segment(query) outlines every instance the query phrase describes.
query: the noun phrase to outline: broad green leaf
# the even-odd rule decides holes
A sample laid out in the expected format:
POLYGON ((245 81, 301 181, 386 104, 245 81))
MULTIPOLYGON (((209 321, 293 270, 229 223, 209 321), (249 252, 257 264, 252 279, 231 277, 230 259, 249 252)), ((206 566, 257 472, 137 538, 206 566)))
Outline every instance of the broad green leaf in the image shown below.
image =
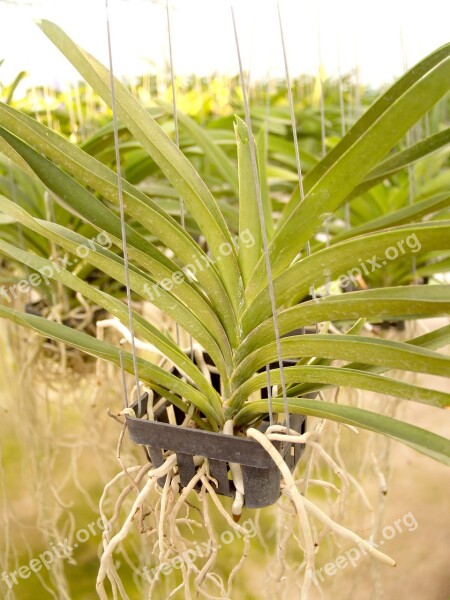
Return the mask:
MULTIPOLYGON (((394 144, 399 141, 416 121, 422 116, 450 89, 450 43, 432 54, 410 70, 375 103, 351 129, 341 141, 313 170, 305 179, 305 200, 299 204, 288 205, 279 228, 269 247, 274 277, 278 276, 292 261, 323 223, 340 205, 394 144)), ((249 298, 253 298, 264 287, 264 265, 261 259, 247 287, 249 298)))
MULTIPOLYGON (((48 187, 81 216, 89 222, 100 232, 107 232, 121 250, 122 245, 121 236, 121 225, 119 217, 110 210, 92 194, 44 157, 0 127, 0 134, 6 138, 28 162, 38 176, 48 187)), ((211 327, 217 331, 222 329, 216 315, 202 295, 195 291, 189 283, 189 278, 180 271, 177 264, 170 260, 158 249, 141 236, 131 226, 126 226, 127 245, 130 258, 134 259, 152 275, 151 283, 174 282, 174 272, 183 275, 176 278, 177 284, 172 286, 170 294, 176 297, 188 307, 192 313, 196 313, 207 322, 216 324, 211 327)))
MULTIPOLYGON (((315 300, 305 302, 282 311, 278 315, 278 323, 281 336, 299 328, 326 321, 352 321, 362 318, 386 320, 424 317, 429 316, 444 316, 450 314, 450 285, 428 286, 421 285, 356 291, 338 295, 319 297, 315 300)), ((249 353, 274 340, 273 318, 269 318, 252 331, 237 350, 236 361, 238 365, 249 353)))
MULTIPOLYGON (((235 167, 227 155, 217 143, 215 143, 207 129, 201 127, 190 117, 179 110, 177 114, 178 121, 182 128, 184 128, 198 145, 204 151, 205 155, 222 175, 229 185, 236 196, 239 196, 239 186, 238 179, 235 167)), ((172 107, 168 104, 158 100, 157 103, 163 106, 170 111, 172 107)))
POLYGON ((445 192, 432 197, 418 201, 409 206, 406 206, 398 210, 390 211, 388 214, 355 227, 334 237, 332 241, 333 244, 348 238, 358 236, 363 234, 413 222, 421 219, 426 216, 439 211, 450 206, 450 192, 445 192))
MULTIPOLYGON (((436 350, 450 344, 450 325, 448 325, 404 342, 407 347, 408 345, 424 348, 431 350, 436 350)), ((342 367, 343 371, 349 369, 360 371, 380 374, 389 370, 387 367, 370 365, 359 362, 353 362, 342 367)), ((301 395, 309 393, 311 387, 307 384, 300 384, 290 389, 289 393, 292 395, 301 395)), ((330 387, 325 385, 322 388, 330 387)))
MULTIPOLYGON (((363 409, 326 402, 303 398, 297 398, 288 400, 288 406, 291 413, 304 414, 348 424, 388 436, 397 441, 401 442, 426 455, 445 464, 450 465, 450 440, 413 425, 363 409)), ((268 401, 257 401, 250 403, 240 411, 234 423, 238 425, 248 422, 252 417, 264 415, 268 412, 268 401)), ((283 410, 283 401, 277 400, 273 402, 273 410, 282 414, 283 410)))
POLYGON ((261 255, 262 246, 262 242, 260 218, 258 208, 256 182, 253 172, 249 134, 245 123, 238 117, 236 117, 235 132, 237 140, 238 158, 239 188, 239 231, 240 235, 239 252, 239 262, 242 275, 245 286, 261 255), (243 243, 244 234, 246 236, 250 235, 254 242, 252 245, 243 243))
MULTIPOLYGON (((450 141, 450 127, 431 136, 417 143, 402 151, 396 153, 378 164, 351 193, 346 200, 347 201, 359 196, 379 183, 397 173, 408 166, 446 146, 450 141)), ((292 197, 291 203, 299 202, 299 191, 297 187, 292 197)))
MULTIPOLYGON (((215 328, 214 321, 207 319, 208 327, 203 324, 196 315, 191 313, 185 306, 163 288, 134 266, 130 264, 130 283, 132 290, 145 299, 151 301, 169 315, 177 322, 183 323, 183 327, 191 333, 194 338, 199 341, 216 361, 218 368, 222 367, 224 359, 222 353, 228 354, 230 351, 226 337, 222 334, 220 347, 211 335, 211 330, 215 328)), ((0 205, 3 211, 13 215, 24 225, 43 235, 47 236, 66 250, 77 256, 77 250, 82 246, 90 249, 86 259, 90 264, 98 268, 120 283, 125 284, 124 264, 122 259, 104 247, 73 232, 56 224, 32 218, 30 215, 12 203, 0 205)))
MULTIPOLYGON (((168 136, 164 132, 157 123, 124 86, 115 78, 116 107, 118 115, 122 121, 158 165, 178 192, 195 219, 204 235, 214 256, 217 260, 217 266, 231 301, 237 314, 242 292, 242 286, 238 263, 232 238, 222 214, 212 195, 194 168, 168 136), (224 254, 224 245, 232 250, 230 254, 224 254)), ((111 104, 110 75, 107 69, 90 55, 75 44, 61 29, 51 22, 43 20, 39 24, 41 29, 75 67, 106 103, 111 104)))
MULTIPOLYGON (((290 336, 280 340, 283 360, 298 360, 302 357, 316 357, 347 361, 360 361, 368 364, 381 366, 391 369, 399 369, 442 376, 448 376, 450 372, 450 358, 422 348, 408 346, 402 342, 397 342, 383 339, 369 338, 363 336, 331 334, 327 335, 314 334, 310 335, 290 336)), ((258 348, 241 362, 233 373, 233 383, 236 387, 252 377, 259 369, 276 361, 278 355, 276 342, 258 348)))
MULTIPOLYGON (((370 391, 422 403, 441 408, 450 406, 450 394, 436 390, 422 387, 375 374, 346 368, 316 365, 285 367, 283 371, 285 379, 287 385, 293 385, 300 382, 308 384, 308 393, 314 392, 324 387, 348 387, 370 391)), ((235 392, 227 404, 230 412, 240 410, 251 394, 267 386, 267 377, 265 372, 246 380, 235 392)), ((273 369, 270 376, 272 385, 280 385, 280 369, 273 369)))
MULTIPOLYGON (((197 268, 196 276, 221 319, 230 339, 236 343, 237 327, 231 303, 214 265, 205 253, 198 245, 179 225, 154 202, 144 194, 124 180, 122 180, 125 211, 150 231, 178 256, 184 264, 209 265, 209 268, 197 268)), ((17 111, 0 103, 0 122, 4 127, 16 132, 30 144, 46 155, 56 164, 103 195, 112 203, 118 204, 117 175, 113 171, 46 127, 17 111)), ((35 178, 35 173, 27 165, 27 168, 35 178)), ((23 158, 12 149, 23 163, 23 158)))
POLYGON ((431 136, 388 158, 382 162, 368 174, 364 181, 355 188, 347 201, 360 195, 375 185, 406 167, 440 149, 450 142, 450 127, 431 136))
MULTIPOLYGON (((59 264, 57 269, 54 262, 22 250, 0 239, 0 253, 16 260, 26 265, 39 274, 44 273, 47 280, 55 280, 72 289, 106 310, 119 319, 128 329, 129 323, 128 309, 123 302, 101 291, 64 268, 59 264)), ((194 382, 205 395, 209 397, 213 404, 218 402, 218 395, 196 366, 177 345, 138 313, 132 310, 134 330, 137 336, 141 336, 143 340, 152 344, 194 382)), ((45 285, 44 277, 40 278, 45 285)), ((36 287, 36 285, 30 285, 27 287, 36 287)))
MULTIPOLYGON (((362 275, 376 271, 398 260, 434 250, 442 250, 450 247, 450 222, 430 222, 398 227, 388 230, 370 234, 339 243, 319 251, 298 261, 284 271, 274 282, 274 286, 277 306, 282 306, 287 302, 307 295, 312 285, 317 289, 326 283, 328 279, 343 277, 347 278, 358 273, 362 275), (390 248, 394 248, 398 258, 390 260, 386 253, 390 248)), ((244 312, 242 319, 244 333, 247 334, 272 314, 267 287, 244 312)))

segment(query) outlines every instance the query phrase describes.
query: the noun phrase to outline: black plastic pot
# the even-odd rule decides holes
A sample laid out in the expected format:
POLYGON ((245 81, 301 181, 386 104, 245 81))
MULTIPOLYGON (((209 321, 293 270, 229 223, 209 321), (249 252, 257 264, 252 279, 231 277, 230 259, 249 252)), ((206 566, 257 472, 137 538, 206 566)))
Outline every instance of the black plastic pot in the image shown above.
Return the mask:
MULTIPOLYGON (((257 441, 247 438, 168 424, 166 405, 155 417, 155 421, 144 420, 140 418, 126 417, 131 440, 145 447, 154 469, 164 462, 163 451, 176 452, 181 486, 186 486, 195 474, 194 456, 201 456, 208 459, 211 476, 217 480, 217 493, 224 496, 234 496, 236 491, 230 474, 229 463, 237 463, 241 465, 245 491, 244 506, 248 508, 260 508, 273 504, 280 497, 280 471, 271 458, 257 441)), ((275 442, 274 444, 292 471, 298 462, 304 449, 304 445, 275 442)), ((290 415, 290 427, 301 432, 305 431, 306 417, 302 415, 290 415)), ((148 395, 141 397, 141 414, 136 417, 146 414, 148 395)), ((176 417, 180 424, 185 415, 175 409, 176 417)), ((260 431, 265 431, 269 424, 266 420, 260 427, 260 431)), ((138 414, 138 401, 131 406, 138 414)), ((164 485, 164 478, 160 478, 159 484, 164 485)))

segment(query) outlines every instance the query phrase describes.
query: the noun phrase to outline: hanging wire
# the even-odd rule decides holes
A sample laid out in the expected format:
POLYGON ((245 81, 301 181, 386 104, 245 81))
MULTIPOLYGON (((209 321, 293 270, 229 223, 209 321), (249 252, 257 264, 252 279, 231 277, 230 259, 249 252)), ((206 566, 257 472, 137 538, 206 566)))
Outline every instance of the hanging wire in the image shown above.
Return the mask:
MULTIPOLYGON (((297 133, 297 128, 294 107, 289 70, 282 19, 280 5, 277 1, 277 6, 279 26, 285 72, 289 106, 290 112, 291 126, 294 146, 296 166, 300 193, 300 202, 303 202, 305 196, 304 191, 302 172, 297 133)), ((314 301, 316 298, 315 287, 313 283, 310 287, 310 295, 314 301)), ((311 255, 310 241, 308 240, 306 244, 306 249, 307 257, 311 255)), ((316 334, 318 331, 318 327, 316 323, 316 334)))
POLYGON ((133 320, 131 302, 131 293, 129 275, 129 265, 127 245, 122 182, 117 115, 115 90, 113 69, 112 46, 108 0, 105 0, 107 36, 109 64, 111 96, 111 105, 113 117, 113 128, 117 177, 118 194, 120 214, 122 245, 124 264, 126 291, 127 303, 131 341, 133 365, 138 401, 138 414, 141 415, 141 402, 136 350, 133 320))
MULTIPOLYGON (((286 384, 285 380, 277 312, 270 260, 269 255, 267 234, 265 225, 265 221, 256 157, 256 151, 250 115, 249 106, 243 70, 241 56, 239 40, 233 6, 231 4, 231 11, 235 42, 239 67, 239 71, 242 90, 245 116, 245 120, 249 136, 249 146, 251 158, 252 172, 255 184, 257 204, 261 229, 263 245, 263 251, 268 281, 268 286, 272 312, 276 345, 283 399, 286 428, 290 429, 290 424, 289 412, 288 408, 286 384)), ((269 396, 268 400, 269 408, 269 415, 273 420, 272 405, 272 398, 269 390, 269 396)))
POLYGON ((324 90, 324 86, 322 76, 322 53, 321 46, 320 23, 320 4, 318 5, 317 24, 317 41, 318 51, 319 67, 318 74, 319 78, 320 96, 320 106, 321 128, 321 154, 322 158, 326 155, 326 142, 325 119, 325 111, 324 90))
MULTIPOLYGON (((341 123, 341 135, 342 139, 346 134, 345 107, 342 72, 341 59, 341 54, 340 41, 338 36, 337 39, 337 52, 338 74, 339 96, 339 100, 341 123)), ((344 205, 344 218, 346 229, 350 229, 351 225, 350 209, 350 205, 348 201, 344 205)))
POLYGON ((125 408, 128 408, 129 405, 128 400, 127 390, 126 383, 125 372, 123 358, 123 353, 121 349, 119 352, 119 357, 120 365, 122 380, 122 384, 125 408))
MULTIPOLYGON (((415 188, 414 171, 413 165, 409 164, 407 168, 408 180, 408 202, 411 207, 414 203, 415 188)), ((402 56, 403 68, 405 74, 408 69, 408 63, 405 42, 403 29, 401 26, 400 31, 400 39, 402 56)), ((417 284, 417 264, 416 257, 414 254, 411 258, 411 262, 413 278, 413 282, 417 284)), ((407 148, 411 146, 413 141, 412 138, 412 133, 410 129, 406 134, 406 144, 407 148)))
MULTIPOLYGON (((326 154, 326 140, 325 117, 324 83, 322 77, 322 53, 320 29, 321 25, 320 12, 320 4, 318 4, 317 19, 317 36, 318 58, 319 65, 318 67, 319 95, 321 130, 321 157, 324 158, 326 154)), ((325 220, 325 242, 327 249, 330 244, 330 224, 331 216, 325 220)), ((331 282, 330 275, 327 275, 325 282, 325 295, 330 295, 330 286, 331 282)), ((316 333, 318 333, 318 327, 316 323, 316 333)))
MULTIPOLYGON (((264 119, 265 125, 264 135, 265 141, 264 145, 265 153, 264 160, 267 164, 268 159, 269 129, 270 106, 271 82, 270 69, 268 69, 267 76, 267 81, 265 105, 265 115, 264 119)), ((267 394, 269 409, 269 422, 271 426, 274 423, 273 418, 272 393, 271 382, 270 367, 268 364, 265 368, 266 372, 266 382, 267 394)))
MULTIPOLYGON (((178 115, 177 102, 175 84, 172 37, 171 24, 169 1, 166 0, 166 6, 167 28, 168 35, 169 55, 170 69, 172 92, 172 103, 174 119, 174 125, 175 143, 178 148, 180 147, 179 138, 178 115)), ((185 212, 183 199, 179 196, 180 221, 181 227, 185 230, 185 212)), ((189 337, 190 356, 192 361, 194 358, 192 334, 189 337)), ((177 344, 180 345, 180 334, 179 325, 177 321, 176 326, 176 334, 177 344)))
MULTIPOLYGON (((171 23, 169 1, 166 0, 166 9, 167 27, 168 39, 169 53, 170 71, 172 91, 172 101, 174 121, 175 144, 179 149, 179 136, 178 119, 177 102, 175 86, 174 64, 173 59, 173 52, 171 28, 171 23)), ((185 219, 184 204, 182 198, 180 196, 180 216, 181 226, 185 229, 185 219)))

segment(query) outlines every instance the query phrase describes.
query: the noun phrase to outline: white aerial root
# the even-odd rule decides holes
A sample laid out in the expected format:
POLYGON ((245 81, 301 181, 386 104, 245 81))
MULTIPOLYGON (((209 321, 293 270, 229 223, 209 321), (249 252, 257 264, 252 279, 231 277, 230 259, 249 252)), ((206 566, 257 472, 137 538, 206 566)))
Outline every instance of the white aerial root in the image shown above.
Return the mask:
POLYGON ((296 487, 295 482, 289 468, 282 457, 265 434, 254 428, 247 429, 247 436, 258 441, 271 457, 281 472, 286 486, 287 491, 291 492, 291 496, 295 506, 299 519, 304 538, 304 547, 307 564, 307 575, 305 579, 305 584, 302 588, 302 593, 301 600, 307 599, 315 567, 315 549, 312 534, 305 507, 305 498, 299 492, 296 487))
POLYGON ((171 540, 176 540, 178 536, 176 530, 176 522, 179 511, 186 501, 189 494, 195 487, 196 485, 206 473, 206 462, 198 468, 195 476, 194 476, 186 487, 184 487, 178 499, 175 503, 171 511, 168 516, 169 518, 169 524, 171 536, 171 540))
MULTIPOLYGON (((206 465, 204 462, 198 469, 195 476, 191 479, 188 485, 184 487, 176 502, 172 503, 170 510, 165 515, 169 520, 169 527, 171 546, 179 557, 187 550, 187 546, 182 542, 182 538, 177 529, 177 516, 181 508, 186 504, 187 498, 190 493, 206 472, 206 465)), ((187 571, 183 560, 181 566, 186 593, 186 599, 190 598, 189 578, 192 570, 192 563, 189 563, 187 571)), ((159 577, 162 569, 158 568, 152 581, 148 593, 148 598, 152 598, 155 586, 159 579, 159 577)), ((195 462, 199 463, 198 458, 195 462)))
MULTIPOLYGON (((314 504, 308 499, 304 498, 306 509, 314 516, 321 521, 333 531, 339 535, 353 542, 366 550, 369 555, 390 566, 395 566, 396 562, 392 558, 376 549, 371 543, 365 540, 350 530, 334 521, 314 504)), ((283 493, 289 497, 290 493, 290 490, 283 490, 283 493)))
MULTIPOLYGON (((340 466, 342 470, 346 472, 347 477, 353 485, 359 494, 365 505, 370 513, 373 514, 373 508, 367 495, 362 486, 359 482, 347 469, 340 450, 340 442, 341 438, 342 424, 336 423, 337 431, 337 435, 335 436, 334 451, 336 457, 336 461, 340 466)), ((359 430, 355 432, 359 435, 359 430)))
POLYGON ((113 553, 118 544, 125 539, 132 526, 133 520, 138 510, 142 507, 152 488, 156 485, 157 479, 167 474, 172 470, 176 463, 176 455, 170 455, 160 467, 152 470, 148 473, 149 479, 140 492, 133 504, 132 508, 125 521, 121 529, 106 545, 101 558, 99 571, 96 584, 97 593, 102 600, 107 600, 107 595, 104 586, 104 581, 107 575, 111 579, 110 572, 116 572, 112 558, 113 553))
MULTIPOLYGON (((342 492, 331 482, 315 479, 309 479, 309 485, 314 486, 323 487, 321 488, 329 489, 333 491, 337 494, 339 494, 342 492)), ((302 484, 304 480, 302 479, 298 479, 297 481, 296 479, 296 484, 302 484)))
POLYGON ((349 486, 348 478, 346 474, 340 467, 323 448, 322 446, 317 443, 313 441, 307 441, 306 443, 308 444, 320 454, 325 461, 332 469, 337 476, 341 481, 341 493, 340 497, 338 517, 342 518, 344 514, 345 506, 348 494, 348 490, 349 486))
POLYGON ((160 509, 160 513, 158 523, 158 535, 159 553, 159 557, 160 563, 164 561, 165 548, 164 547, 164 523, 167 504, 169 487, 171 483, 171 479, 168 473, 164 483, 163 492, 161 496, 160 509))
MULTIPOLYGON (((282 526, 282 533, 279 539, 278 546, 278 565, 281 569, 279 574, 276 579, 276 582, 279 583, 287 579, 286 575, 287 567, 286 555, 287 551, 287 546, 289 539, 292 535, 296 517, 296 513, 291 506, 288 516, 284 515, 281 522, 282 526)), ((299 544, 300 548, 302 548, 301 542, 299 544)))
POLYGON ((344 512, 346 500, 348 495, 348 479, 346 474, 316 440, 320 441, 322 436, 319 431, 312 431, 302 434, 292 435, 290 434, 284 435, 277 433, 271 433, 274 429, 276 427, 276 431, 283 431, 283 426, 272 426, 265 432, 270 441, 281 441, 305 444, 310 446, 317 451, 331 468, 341 481, 341 493, 339 505, 339 517, 342 517, 344 512))
MULTIPOLYGON (((229 463, 230 470, 232 475, 233 482, 236 489, 235 499, 232 506, 232 513, 235 521, 239 521, 242 511, 244 503, 244 487, 242 470, 240 465, 236 463, 229 463)), ((233 420, 227 420, 223 427, 223 433, 229 435, 233 435, 233 420)))
MULTIPOLYGON (((97 321, 96 326, 98 330, 100 329, 111 328, 117 330, 123 337, 122 343, 126 342, 131 343, 131 334, 128 328, 124 325, 121 322, 118 318, 113 318, 109 319, 105 319, 100 321, 97 321)), ((152 344, 148 342, 144 342, 136 338, 134 340, 136 349, 142 350, 157 354, 160 356, 164 356, 158 348, 152 344)))
POLYGON ((231 528, 237 533, 243 536, 244 546, 243 552, 239 561, 233 568, 228 578, 226 599, 231 598, 231 591, 233 579, 244 563, 249 553, 250 547, 250 540, 248 531, 237 523, 227 512, 220 502, 218 497, 208 480, 207 476, 203 476, 201 480, 204 486, 210 495, 212 500, 219 512, 225 519, 231 528))
MULTIPOLYGON (((395 561, 375 548, 367 541, 345 527, 337 523, 327 515, 312 502, 304 496, 300 494, 295 484, 294 478, 282 457, 272 444, 271 440, 282 440, 294 443, 302 443, 311 444, 340 477, 345 494, 348 487, 348 481, 342 470, 321 447, 306 434, 293 436, 291 429, 286 436, 275 433, 264 434, 258 430, 251 428, 247 430, 247 436, 259 442, 272 458, 280 470, 284 481, 281 492, 292 501, 298 514, 305 538, 306 571, 301 596, 307 599, 310 585, 313 580, 314 566, 314 547, 307 512, 320 521, 330 530, 342 537, 351 541, 356 544, 370 556, 390 566, 395 566, 395 561)), ((280 426, 274 426, 268 431, 278 431, 282 430, 280 426)))
MULTIPOLYGON (((201 570, 199 572, 194 581, 194 585, 198 593, 206 593, 202 589, 202 585, 206 577, 214 565, 217 558, 218 550, 218 545, 217 540, 211 520, 208 500, 205 487, 203 485, 201 499, 202 499, 203 513, 204 518, 209 537, 212 543, 211 553, 201 570)), ((225 592, 221 581, 221 589, 225 592)))

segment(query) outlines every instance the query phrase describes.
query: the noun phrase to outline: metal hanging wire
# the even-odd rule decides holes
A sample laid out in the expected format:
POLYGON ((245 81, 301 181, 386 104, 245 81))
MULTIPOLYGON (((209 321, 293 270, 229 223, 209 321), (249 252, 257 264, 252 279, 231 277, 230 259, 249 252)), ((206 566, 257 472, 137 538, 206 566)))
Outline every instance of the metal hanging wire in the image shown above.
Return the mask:
MULTIPOLYGON (((320 4, 318 4, 317 19, 317 36, 318 58, 318 78, 320 93, 320 111, 321 133, 321 158, 324 158, 326 154, 326 138, 325 115, 325 97, 324 82, 322 76, 322 67, 323 63, 322 58, 322 51, 321 36, 320 32, 321 28, 321 19, 320 4)), ((330 227, 331 215, 325 220, 325 242, 327 249, 330 244, 330 227)), ((330 288, 331 280, 328 274, 325 281, 325 295, 330 295, 330 288)), ((318 326, 316 323, 316 331, 318 334, 318 326)), ((315 297, 311 294, 313 298, 315 297)))
MULTIPOLYGON (((415 188, 414 168, 412 164, 409 164, 407 168, 408 180, 408 203, 410 207, 414 204, 415 188)), ((403 27, 400 30, 400 39, 402 56, 403 68, 405 74, 408 70, 408 62, 403 27)), ((413 283, 417 283, 417 264, 416 257, 414 254, 411 258, 411 264, 413 279, 413 283)), ((406 134, 406 146, 407 148, 411 146, 413 142, 411 128, 406 134)))
MULTIPOLYGON (((126 292, 129 326, 131 341, 133 365, 138 402, 138 414, 141 415, 141 402, 137 360, 131 300, 131 292, 129 274, 129 263, 127 245, 126 229, 124 207, 119 142, 116 101, 114 78, 110 18, 108 0, 105 0, 108 55, 109 61, 111 100, 111 105, 113 117, 113 129, 117 177, 118 195, 121 226, 122 252, 123 252, 126 292)), ((124 382, 124 371, 123 358, 120 352, 119 356, 123 380, 124 382)), ((125 395, 125 404, 128 405, 126 393, 125 395)))
MULTIPOLYGON (((340 116, 341 122, 341 137, 343 138, 346 134, 346 119, 345 104, 342 69, 341 58, 341 50, 340 39, 338 35, 336 42, 337 65, 338 73, 339 97, 340 116)), ((351 228, 350 204, 347 200, 344 205, 344 218, 346 230, 351 228)))
POLYGON ((122 386, 124 398, 124 403, 126 409, 129 405, 128 401, 128 397, 126 383, 125 372, 123 358, 123 353, 121 349, 119 352, 120 367, 121 371, 122 382, 122 386))
MULTIPOLYGON (((169 0, 166 0, 166 8, 167 30, 168 36, 169 56, 170 72, 172 92, 172 105, 174 121, 174 131, 175 143, 178 148, 180 147, 179 138, 178 113, 177 100, 175 82, 175 76, 173 54, 172 33, 169 0)), ((179 199, 180 221, 181 227, 185 230, 185 209, 182 197, 180 195, 179 199)), ((189 344, 191 360, 194 360, 193 344, 192 334, 189 337, 189 344)), ((180 335, 179 324, 176 322, 176 332, 177 344, 180 345, 180 335)))
MULTIPOLYGON (((305 197, 299 148, 297 134, 297 128, 294 107, 289 70, 285 40, 280 4, 277 3, 278 16, 280 36, 282 48, 285 73, 290 114, 292 134, 294 146, 296 167, 300 194, 300 202, 303 202, 305 197)), ((314 301, 316 298, 315 287, 313 283, 310 287, 310 295, 314 301)), ((306 244, 306 249, 307 257, 311 255, 310 241, 308 240, 306 244)), ((319 331, 316 323, 316 333, 319 331)))
MULTIPOLYGON (((245 120, 249 136, 249 146, 251 158, 252 172, 256 190, 256 197, 262 237, 263 245, 263 252, 268 280, 268 286, 272 312, 277 353, 277 357, 280 370, 280 374, 286 427, 290 429, 290 422, 287 398, 287 394, 282 355, 275 297, 269 253, 268 247, 268 243, 262 199, 257 165, 255 144, 254 140, 247 93, 242 63, 239 40, 233 6, 231 4, 231 11, 235 43, 239 68, 240 79, 242 90, 245 116, 245 120)), ((273 424, 273 416, 272 397, 269 389, 268 398, 270 423, 273 424)))

